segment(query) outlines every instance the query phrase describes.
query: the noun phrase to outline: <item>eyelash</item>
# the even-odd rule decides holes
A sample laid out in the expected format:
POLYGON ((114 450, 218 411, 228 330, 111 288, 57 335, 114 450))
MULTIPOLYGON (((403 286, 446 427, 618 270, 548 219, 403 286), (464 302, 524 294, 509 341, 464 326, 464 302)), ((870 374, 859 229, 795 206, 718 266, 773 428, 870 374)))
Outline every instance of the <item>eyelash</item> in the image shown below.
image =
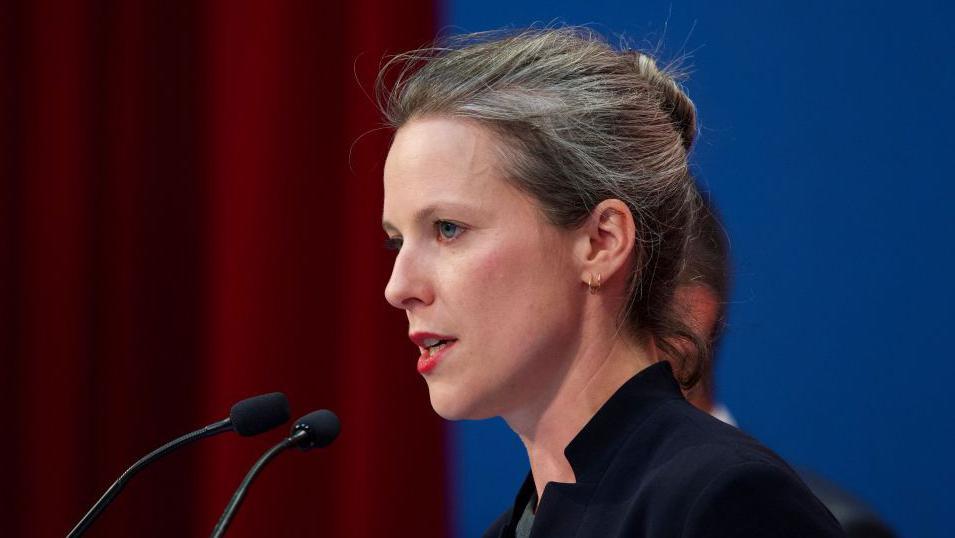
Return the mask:
MULTIPOLYGON (((457 239, 466 229, 463 225, 447 220, 438 220, 434 222, 435 236, 437 241, 442 242, 448 242, 457 239), (442 233, 441 228, 444 224, 454 226, 454 233, 452 237, 447 237, 442 233)), ((384 240, 384 249, 392 251, 399 251, 403 244, 403 238, 399 237, 389 237, 384 240)))
POLYGON ((446 220, 437 220, 434 224, 436 236, 437 240, 442 242, 453 241, 458 237, 466 230, 463 226, 455 222, 446 220), (445 237, 441 230, 443 225, 450 225, 454 227, 455 231, 452 237, 445 237))

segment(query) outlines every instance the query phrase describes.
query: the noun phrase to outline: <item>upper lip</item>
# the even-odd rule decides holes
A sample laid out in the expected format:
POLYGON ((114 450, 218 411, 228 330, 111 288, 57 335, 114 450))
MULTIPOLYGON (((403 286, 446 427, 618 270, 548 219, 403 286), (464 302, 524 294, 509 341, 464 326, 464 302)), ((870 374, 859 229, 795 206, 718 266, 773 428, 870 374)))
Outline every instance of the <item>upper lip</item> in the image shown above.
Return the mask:
MULTIPOLYGON (((429 332, 414 332, 409 334, 409 338, 418 346, 422 348, 428 347, 429 340, 455 340, 452 336, 429 332)), ((431 345, 435 345, 432 342, 431 345)))

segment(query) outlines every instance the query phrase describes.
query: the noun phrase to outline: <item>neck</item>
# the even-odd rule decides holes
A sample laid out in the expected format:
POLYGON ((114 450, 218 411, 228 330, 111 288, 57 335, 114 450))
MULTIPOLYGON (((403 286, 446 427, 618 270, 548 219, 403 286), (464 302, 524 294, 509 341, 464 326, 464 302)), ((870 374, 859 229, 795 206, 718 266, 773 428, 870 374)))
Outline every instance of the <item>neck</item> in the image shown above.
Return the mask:
POLYGON ((589 339, 593 344, 578 353, 545 401, 535 402, 525 408, 504 417, 510 428, 518 434, 526 448, 539 500, 547 482, 576 483, 576 477, 563 451, 595 414, 623 384, 637 373, 656 361, 656 354, 626 338, 607 335, 606 339, 599 338, 589 339))

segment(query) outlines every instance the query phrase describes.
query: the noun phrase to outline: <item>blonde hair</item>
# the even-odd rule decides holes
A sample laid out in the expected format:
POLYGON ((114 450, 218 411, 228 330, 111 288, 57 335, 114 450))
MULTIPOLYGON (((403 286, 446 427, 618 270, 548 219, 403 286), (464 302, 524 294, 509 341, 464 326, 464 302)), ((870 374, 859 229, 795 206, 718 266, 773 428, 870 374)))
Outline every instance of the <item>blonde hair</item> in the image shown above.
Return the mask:
POLYGON ((499 136, 505 174, 513 184, 536 199, 545 217, 556 226, 578 227, 602 200, 616 198, 627 204, 636 223, 635 258, 627 307, 620 313, 622 323, 636 337, 652 335, 658 348, 673 361, 684 388, 699 381, 708 344, 692 332, 673 310, 671 298, 685 259, 686 243, 700 207, 700 196, 692 180, 687 157, 696 135, 696 110, 676 80, 648 54, 631 50, 617 51, 595 32, 585 28, 565 27, 477 33, 453 37, 432 47, 393 56, 381 70, 377 87, 379 103, 388 125, 396 130, 415 116, 442 115, 474 120, 499 136))

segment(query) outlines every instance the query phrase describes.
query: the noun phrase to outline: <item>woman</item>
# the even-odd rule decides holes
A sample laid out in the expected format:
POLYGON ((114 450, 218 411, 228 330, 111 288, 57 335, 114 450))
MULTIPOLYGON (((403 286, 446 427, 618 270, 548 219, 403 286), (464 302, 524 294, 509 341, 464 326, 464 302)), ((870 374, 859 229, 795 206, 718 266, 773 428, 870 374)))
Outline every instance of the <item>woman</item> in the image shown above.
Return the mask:
POLYGON ((410 339, 420 348, 417 370, 425 377, 435 412, 450 420, 502 416, 527 448, 531 470, 511 509, 487 530, 488 536, 839 536, 838 526, 782 460, 750 438, 688 405, 680 392, 700 379, 706 347, 669 307, 700 203, 688 171, 687 156, 696 132, 694 106, 677 84, 644 53, 616 51, 588 31, 565 28, 459 37, 447 47, 398 56, 391 65, 403 66, 382 107, 396 133, 385 165, 383 226, 397 255, 385 295, 391 304, 407 311, 410 339))

